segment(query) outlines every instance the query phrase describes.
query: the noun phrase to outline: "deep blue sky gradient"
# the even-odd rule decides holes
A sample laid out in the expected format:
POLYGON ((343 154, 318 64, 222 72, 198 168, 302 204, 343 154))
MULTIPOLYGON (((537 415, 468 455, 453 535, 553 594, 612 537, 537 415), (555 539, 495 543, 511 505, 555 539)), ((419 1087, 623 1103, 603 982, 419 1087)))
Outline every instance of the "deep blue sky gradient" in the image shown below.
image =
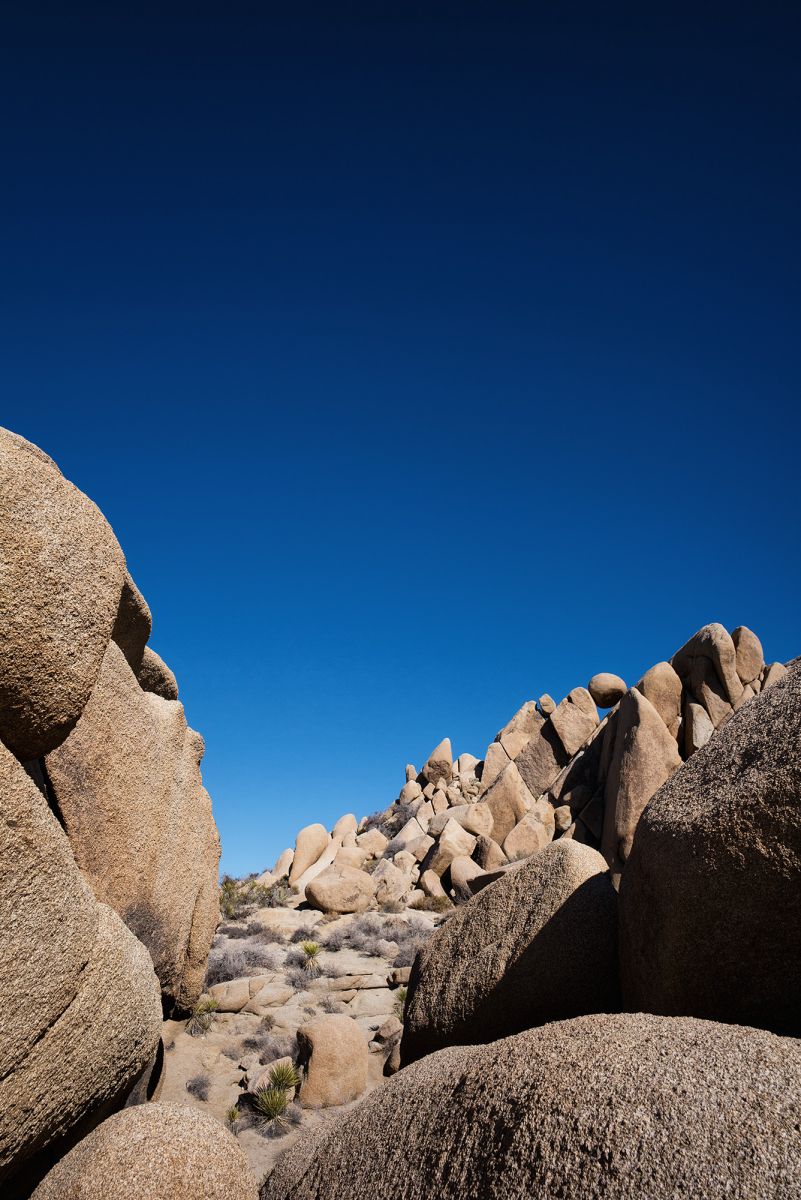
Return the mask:
POLYGON ((634 679, 708 620, 753 626, 771 659, 799 654, 799 411, 799 12, 798 5, 400 4, 42 4, 29 0, 0 9, 3 189, 0 348, 0 420, 43 446, 108 515, 155 616, 152 643, 176 670, 190 720, 208 740, 204 771, 224 843, 223 869, 238 873, 267 866, 303 823, 383 808, 398 793, 407 760, 419 765, 443 734, 477 755, 521 702, 548 689, 557 699, 601 668, 634 679))

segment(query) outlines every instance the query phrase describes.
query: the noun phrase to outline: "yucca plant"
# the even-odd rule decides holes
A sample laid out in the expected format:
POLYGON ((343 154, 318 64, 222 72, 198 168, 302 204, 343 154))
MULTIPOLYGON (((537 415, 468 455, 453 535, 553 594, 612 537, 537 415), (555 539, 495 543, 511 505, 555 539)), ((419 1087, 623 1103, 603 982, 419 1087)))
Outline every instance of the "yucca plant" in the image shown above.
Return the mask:
POLYGON ((270 1069, 269 1078, 270 1087, 288 1091, 299 1086, 300 1082, 300 1077, 294 1065, 290 1063, 278 1063, 270 1069))
POLYGON ((214 999, 208 996, 204 996, 199 999, 193 1007, 186 1028, 187 1033, 193 1037, 203 1036, 211 1027, 213 1015, 217 1010, 218 1004, 214 999))
POLYGON ((311 974, 318 974, 322 968, 318 959, 321 952, 321 948, 319 944, 313 941, 304 941, 301 947, 305 955, 304 969, 311 974))
POLYGON ((394 1001, 394 1012, 399 1021, 403 1022, 405 1003, 407 996, 407 988, 404 985, 397 990, 394 1001))
POLYGON ((227 1110, 226 1116, 226 1120, 229 1126, 232 1130, 241 1115, 237 1106, 233 1106, 227 1110))
POLYGON ((254 1109, 262 1122, 271 1124, 280 1128, 284 1128, 288 1125, 287 1110, 289 1102, 287 1092, 281 1087, 270 1086, 260 1089, 255 1095, 253 1101, 254 1109))

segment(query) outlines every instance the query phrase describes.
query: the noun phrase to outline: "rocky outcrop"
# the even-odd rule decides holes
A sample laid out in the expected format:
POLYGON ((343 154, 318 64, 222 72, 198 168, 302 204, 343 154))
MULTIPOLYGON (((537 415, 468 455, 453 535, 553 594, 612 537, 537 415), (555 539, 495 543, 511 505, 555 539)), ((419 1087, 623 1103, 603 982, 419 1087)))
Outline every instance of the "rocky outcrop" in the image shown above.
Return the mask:
POLYGON ((529 1027, 589 1012, 614 1011, 619 1007, 617 955, 617 900, 604 859, 595 851, 566 839, 548 846, 516 870, 505 874, 452 916, 421 950, 413 966, 407 999, 401 1057, 407 1063, 448 1045, 491 1041, 529 1027))
POLYGON ((516 1198, 558 1196, 564 1200, 629 1200, 633 1197, 703 1196, 707 1200, 728 1200, 733 1196, 800 1196, 801 1158, 798 1125, 801 1114, 801 1044, 757 1030, 691 1020, 629 1015, 588 1016, 535 1029, 485 1046, 449 1048, 405 1068, 338 1122, 291 1149, 262 1187, 262 1200, 426 1200, 460 1200, 475 1195, 516 1198))
POLYGON ((120 1102, 153 1057, 161 1031, 159 988, 149 955, 112 910, 98 903, 78 870, 65 835, 36 786, 6 748, 0 745, 0 931, 0 1003, 6 1016, 0 1027, 0 1182, 7 1186, 12 1177, 35 1178, 42 1165, 62 1150, 70 1134, 120 1102))
POLYGON ((0 517, 0 739, 22 761, 38 758, 60 744, 77 722, 97 678, 118 612, 125 573, 125 560, 113 532, 95 505, 66 479, 48 459, 31 452, 28 444, 0 429, 0 477, 2 489, 0 517))
POLYGON ((200 1200, 257 1200, 257 1184, 236 1141, 218 1121, 191 1108, 175 1104, 155 1103, 125 1110, 110 1117, 79 1144, 53 1168, 34 1193, 35 1200, 132 1200, 200 1200))
POLYGON ((114 908, 151 953, 167 1008, 190 1008, 201 992, 209 948, 219 919, 217 877, 220 848, 209 797, 202 785, 199 767, 203 741, 187 727, 182 705, 142 690, 115 641, 109 644, 98 681, 77 725, 63 744, 46 757, 47 774, 77 862, 101 900, 114 908))
POLYGON ((801 859, 801 671, 797 667, 730 717, 725 726, 676 773, 652 799, 638 825, 621 886, 621 967, 626 1006, 666 1014, 688 1014, 767 1028, 801 1036, 801 889, 798 882, 801 859))

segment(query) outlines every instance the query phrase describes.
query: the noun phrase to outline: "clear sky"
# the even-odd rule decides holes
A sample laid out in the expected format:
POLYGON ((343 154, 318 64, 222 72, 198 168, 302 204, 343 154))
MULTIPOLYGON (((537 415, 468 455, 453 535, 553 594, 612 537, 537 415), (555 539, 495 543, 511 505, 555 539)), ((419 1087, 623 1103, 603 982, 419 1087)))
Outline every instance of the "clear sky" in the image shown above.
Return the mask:
POLYGON ((268 866, 303 823, 383 808, 442 736, 478 755, 520 703, 547 690, 557 699, 600 669, 635 678, 709 620, 754 627, 772 660, 801 654, 799 535, 799 278, 799 7, 792 4, 412 3, 45 4, 24 0, 2 5, 0 421, 42 445, 107 514, 155 614, 152 643, 177 672, 189 718, 208 741, 204 770, 223 840, 223 868, 236 874, 268 866))

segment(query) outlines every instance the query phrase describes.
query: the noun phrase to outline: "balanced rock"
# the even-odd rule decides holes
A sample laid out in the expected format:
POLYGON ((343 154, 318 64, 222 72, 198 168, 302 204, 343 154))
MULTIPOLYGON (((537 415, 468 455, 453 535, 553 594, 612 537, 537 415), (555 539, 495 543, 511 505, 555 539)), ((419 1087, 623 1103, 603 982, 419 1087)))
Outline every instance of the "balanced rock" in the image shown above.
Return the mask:
POLYGON ((555 711, 556 703, 552 697, 547 693, 543 693, 537 702, 537 706, 541 714, 547 718, 555 711))
POLYGON ((587 690, 595 704, 602 708, 610 708, 618 703, 627 690, 627 686, 624 680, 615 674, 602 672, 593 676, 587 686, 587 690))
POLYGON ((531 860, 506 873, 459 910, 423 945, 413 966, 406 1009, 402 1061, 412 1061, 447 1045, 490 1041, 528 1027, 589 1012, 614 1011, 619 1007, 617 953, 617 900, 605 862, 596 850, 562 839, 545 847, 531 860))
POLYGON ((602 851, 614 876, 618 878, 629 855, 636 827, 645 806, 656 791, 682 763, 676 743, 654 707, 637 689, 632 688, 624 696, 607 732, 613 746, 605 788, 605 807, 602 841, 602 851))
POLYGON ((325 870, 308 883, 305 890, 306 900, 312 907, 324 912, 341 913, 363 912, 373 903, 376 891, 376 882, 371 875, 364 871, 348 866, 339 867, 333 866, 325 870))
POLYGON ((100 676, 78 724, 63 744, 46 757, 48 775, 76 860, 100 900, 114 908, 150 952, 168 1009, 186 1010, 196 1001, 202 988, 208 954, 219 917, 218 892, 219 839, 199 767, 203 741, 188 728, 182 705, 141 690, 118 645, 109 643, 100 676))
POLYGON ((37 787, 7 749, 0 744, 0 971, 0 1003, 7 1018, 0 1023, 0 1182, 5 1188, 11 1176, 27 1170, 36 1175, 33 1156, 57 1153, 65 1138, 93 1113, 121 1102, 152 1059, 162 1030, 159 987, 148 952, 109 907, 98 903, 76 865, 66 836, 37 787))
POLYGON ((330 841, 328 832, 324 825, 317 823, 306 826, 297 833, 293 862, 289 875, 289 881, 292 885, 310 866, 314 865, 328 846, 330 841))
POLYGON ((431 754, 422 769, 421 773, 426 782, 435 784, 441 781, 449 782, 452 776, 453 762, 451 743, 449 738, 444 738, 431 754))
POLYGON ((744 626, 740 626, 732 631, 732 640, 734 644, 736 653, 735 663, 737 674, 744 685, 749 684, 759 677, 764 664, 763 648, 760 640, 754 632, 744 626))
POLYGON ((643 1010, 679 1015, 688 1013, 721 1021, 767 1027, 784 1034, 801 1035, 801 698, 801 670, 795 669, 744 707, 658 791, 641 818, 621 885, 621 968, 626 1004, 643 1010))
POLYGON ((557 1196, 562 1200, 667 1200, 678 1196, 720 1200, 736 1197, 798 1199, 801 1174, 801 1145, 797 1134, 801 1104, 801 1044, 759 1030, 639 1014, 587 1016, 528 1031, 487 1046, 450 1048, 403 1069, 319 1136, 295 1143, 263 1185, 262 1200, 459 1200, 475 1196, 524 1200, 557 1196))
POLYGON ((74 486, 43 456, 36 454, 25 441, 0 428, 0 477, 2 484, 0 524, 0 738, 21 761, 38 758, 59 745, 77 722, 98 676, 118 610, 125 572, 125 560, 112 530, 96 506, 74 486))
POLYGON ((257 1200, 258 1188, 244 1155, 233 1136, 216 1119, 192 1107, 177 1104, 149 1103, 126 1109, 111 1116, 68 1153, 48 1174, 34 1193, 35 1200, 132 1200, 209 1200, 257 1200))
POLYGON ((362 1030, 353 1018, 343 1015, 327 1015, 315 1018, 300 1027, 297 1034, 301 1071, 300 1101, 306 1106, 315 1108, 346 1104, 360 1096, 367 1086, 368 1066, 368 1046, 362 1030))

